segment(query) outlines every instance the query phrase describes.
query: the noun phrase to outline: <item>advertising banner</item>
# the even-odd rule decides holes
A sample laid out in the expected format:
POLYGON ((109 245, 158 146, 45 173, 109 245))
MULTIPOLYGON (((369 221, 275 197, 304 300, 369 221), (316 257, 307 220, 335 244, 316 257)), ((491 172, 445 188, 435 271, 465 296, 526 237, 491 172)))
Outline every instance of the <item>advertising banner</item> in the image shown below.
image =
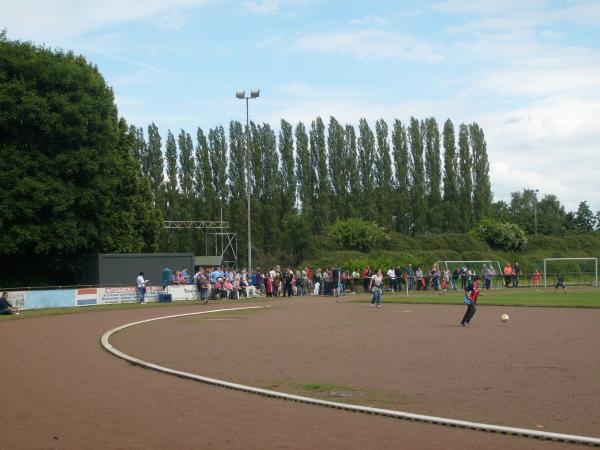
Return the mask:
POLYGON ((93 305, 97 304, 98 292, 98 288, 86 288, 82 289, 77 289, 76 296, 76 302, 77 306, 82 306, 93 305))
POLYGON ((30 291, 27 292, 25 298, 25 305, 24 309, 37 309, 48 308, 71 307, 76 306, 75 297, 76 289, 64 289, 62 290, 52 290, 30 291))
MULTIPOLYGON (((139 302, 139 294, 136 286, 129 287, 123 287, 101 288, 98 289, 98 296, 97 300, 98 304, 109 304, 130 303, 139 302)), ((145 298, 145 302, 158 302, 158 293, 162 291, 160 286, 148 286, 146 291, 145 298)))

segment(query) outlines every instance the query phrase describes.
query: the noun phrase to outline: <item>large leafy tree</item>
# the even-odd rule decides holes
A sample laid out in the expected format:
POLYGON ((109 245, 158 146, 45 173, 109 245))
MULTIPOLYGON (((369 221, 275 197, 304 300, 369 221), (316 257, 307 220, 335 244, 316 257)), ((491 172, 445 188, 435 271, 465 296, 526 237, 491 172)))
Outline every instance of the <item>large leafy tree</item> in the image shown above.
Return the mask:
POLYGON ((586 201, 583 201, 578 205, 578 209, 575 214, 575 221, 576 229, 581 232, 590 232, 594 231, 595 227, 595 219, 594 215, 586 201))
POLYGON ((2 36, 0 42, 0 178, 3 188, 0 193, 0 278, 4 285, 59 283, 75 283, 83 256, 100 252, 117 252, 140 251, 155 248, 160 225, 150 208, 152 198, 148 185, 142 182, 139 163, 133 158, 135 139, 125 122, 119 122, 112 92, 99 72, 82 57, 69 53, 40 48, 28 43, 14 42, 2 36))

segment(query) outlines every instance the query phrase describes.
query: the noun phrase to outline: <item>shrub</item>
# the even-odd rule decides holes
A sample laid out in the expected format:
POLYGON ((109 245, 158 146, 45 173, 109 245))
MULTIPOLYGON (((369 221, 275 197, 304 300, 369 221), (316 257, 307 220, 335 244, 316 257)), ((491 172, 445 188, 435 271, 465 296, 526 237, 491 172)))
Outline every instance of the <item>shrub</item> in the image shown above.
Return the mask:
POLYGON ((484 219, 476 228, 476 232, 480 238, 486 242, 493 248, 506 250, 521 251, 525 249, 527 243, 527 239, 523 230, 520 226, 510 223, 500 222, 490 219, 484 219))
POLYGON ((333 225, 329 229, 327 234, 329 238, 345 250, 356 250, 364 252, 368 252, 371 248, 383 246, 390 241, 390 237, 383 228, 372 222, 365 221, 361 219, 349 219, 345 220, 339 220, 333 225))

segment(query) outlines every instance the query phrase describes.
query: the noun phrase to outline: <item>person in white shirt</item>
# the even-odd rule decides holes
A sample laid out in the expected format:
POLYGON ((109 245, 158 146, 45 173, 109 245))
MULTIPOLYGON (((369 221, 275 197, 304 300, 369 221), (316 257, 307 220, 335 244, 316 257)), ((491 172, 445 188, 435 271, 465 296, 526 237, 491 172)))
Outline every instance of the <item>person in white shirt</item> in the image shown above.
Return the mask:
POLYGON ((381 296, 383 288, 383 276, 381 270, 377 270, 377 272, 371 277, 370 288, 373 293, 373 297, 371 303, 371 307, 375 304, 377 308, 380 308, 381 296))
POLYGON ((140 272, 137 278, 136 283, 137 281, 137 286, 140 298, 140 303, 142 304, 146 303, 145 302, 146 284, 150 281, 144 279, 144 273, 140 272))
POLYGON ((389 279, 390 286, 388 290, 393 292, 398 289, 396 289, 396 275, 393 267, 391 267, 387 272, 387 276, 389 279))

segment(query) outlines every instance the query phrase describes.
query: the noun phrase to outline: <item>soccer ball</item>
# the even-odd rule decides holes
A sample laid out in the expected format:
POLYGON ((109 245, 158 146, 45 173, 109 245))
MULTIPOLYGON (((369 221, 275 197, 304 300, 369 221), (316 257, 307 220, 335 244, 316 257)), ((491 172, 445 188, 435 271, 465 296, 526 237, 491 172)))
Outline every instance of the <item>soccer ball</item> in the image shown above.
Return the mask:
POLYGON ((508 322, 509 320, 509 315, 507 314, 502 314, 501 318, 502 322, 508 322))

